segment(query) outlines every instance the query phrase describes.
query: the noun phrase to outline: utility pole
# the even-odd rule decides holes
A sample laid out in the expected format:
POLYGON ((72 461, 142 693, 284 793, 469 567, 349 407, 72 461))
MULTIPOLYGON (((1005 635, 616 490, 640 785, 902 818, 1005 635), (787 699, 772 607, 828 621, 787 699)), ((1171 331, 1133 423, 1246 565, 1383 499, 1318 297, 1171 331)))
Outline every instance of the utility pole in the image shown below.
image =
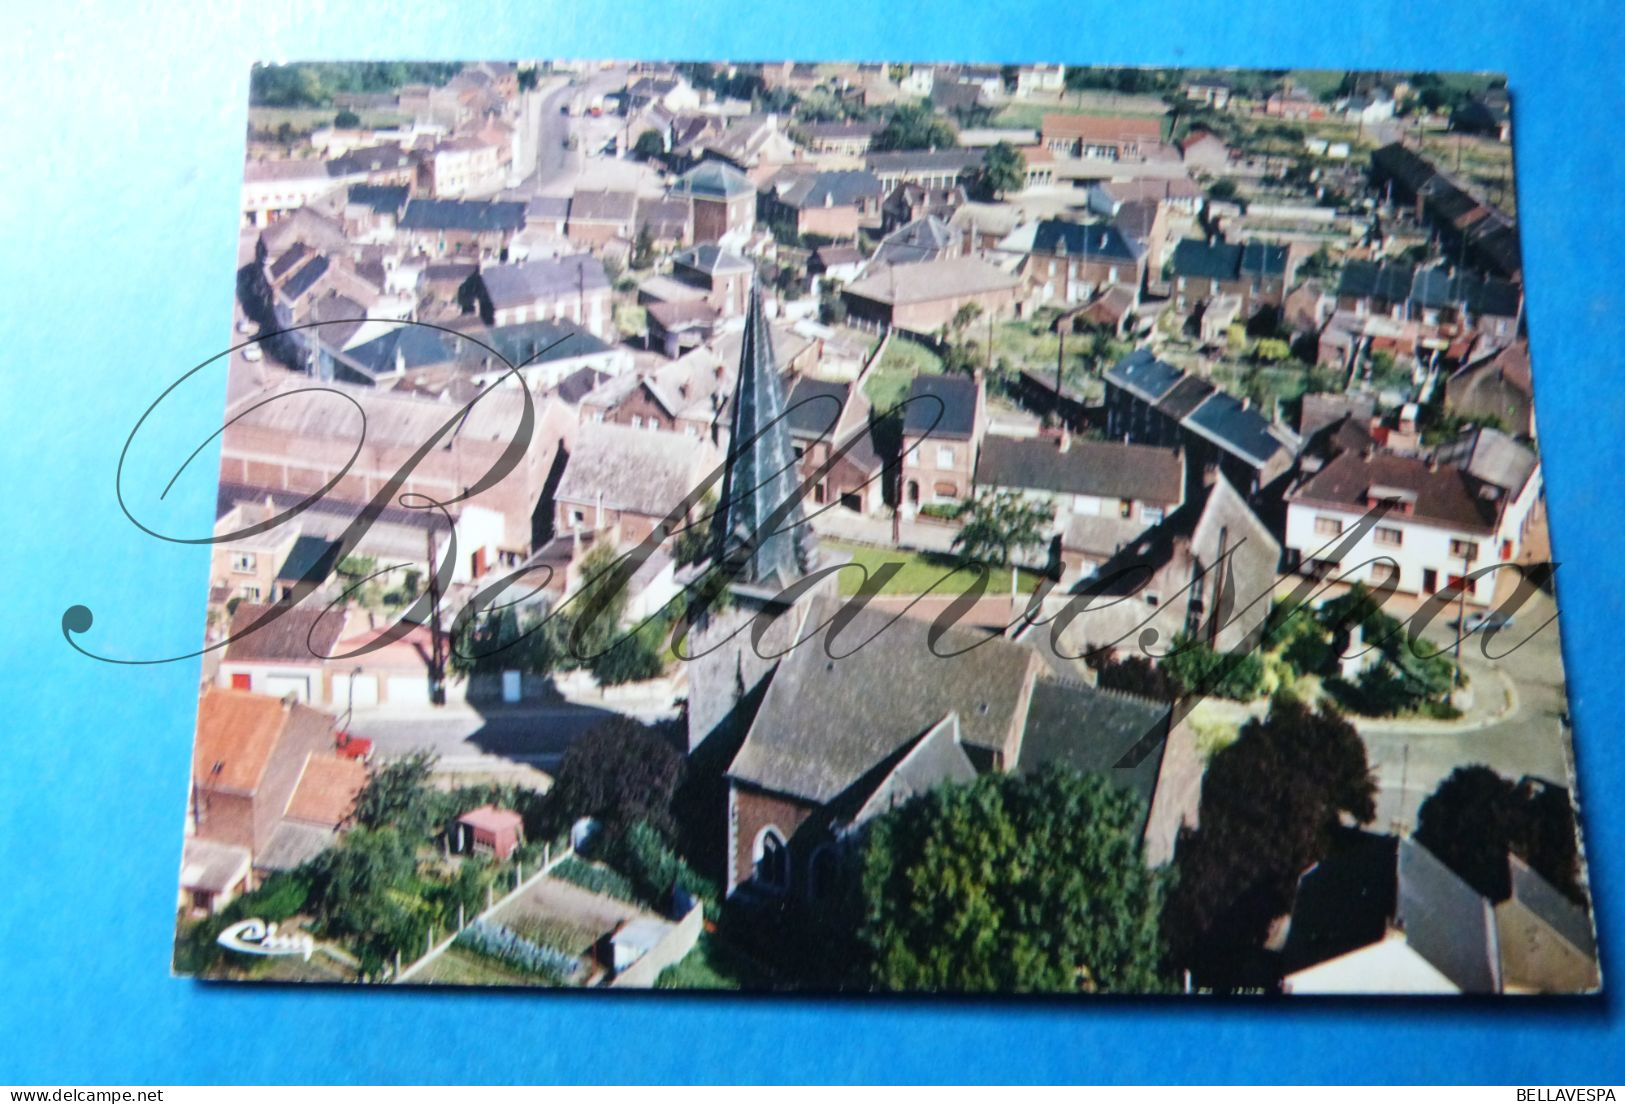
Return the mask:
POLYGON ((1470 551, 1463 549, 1463 572, 1458 592, 1458 617, 1456 622, 1455 685, 1459 687, 1462 681, 1462 656, 1466 614, 1465 605, 1465 597, 1469 583, 1467 576, 1471 569, 1472 558, 1470 551))
POLYGON ((431 637, 430 660, 429 665, 431 700, 434 705, 445 705, 445 691, 444 687, 446 662, 444 633, 441 626, 440 609, 440 586, 436 571, 434 541, 435 531, 432 527, 426 534, 427 552, 427 583, 431 606, 429 625, 431 637))

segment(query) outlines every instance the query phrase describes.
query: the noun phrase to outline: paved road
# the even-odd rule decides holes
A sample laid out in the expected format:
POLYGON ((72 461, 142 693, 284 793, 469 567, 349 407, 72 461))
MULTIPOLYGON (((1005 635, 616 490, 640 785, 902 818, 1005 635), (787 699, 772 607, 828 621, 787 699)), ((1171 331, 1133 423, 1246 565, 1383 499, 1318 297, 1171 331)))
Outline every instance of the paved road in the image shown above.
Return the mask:
POLYGON ((581 76, 578 83, 563 83, 552 91, 541 93, 537 131, 537 158, 535 170, 521 184, 522 189, 538 195, 546 193, 551 186, 578 173, 588 144, 582 140, 575 151, 568 149, 566 143, 572 133, 581 131, 582 122, 568 115, 565 110, 578 93, 588 102, 593 96, 615 91, 624 86, 627 72, 623 65, 581 76))
POLYGON ((374 740, 375 755, 384 760, 400 758, 423 749, 439 754, 443 768, 461 770, 500 770, 513 761, 551 771, 568 747, 585 732, 616 714, 592 706, 560 703, 540 706, 492 707, 484 712, 463 706, 448 706, 441 709, 357 711, 348 727, 352 734, 374 740))
MULTIPOLYGON (((1428 729, 1421 724, 1407 732, 1363 725, 1362 732, 1379 785, 1377 827, 1414 829, 1419 804, 1458 766, 1484 764, 1513 779, 1529 774, 1570 785, 1570 736, 1564 725, 1567 708, 1557 626, 1554 622, 1536 630, 1553 613, 1553 601, 1542 593, 1517 612, 1515 626, 1486 643, 1481 637, 1468 637, 1465 654, 1478 671, 1473 680, 1474 693, 1500 695, 1505 691, 1493 671, 1509 676, 1518 700, 1512 713, 1479 727, 1456 731, 1428 729), (1486 659, 1481 648, 1495 655, 1528 638, 1526 643, 1499 659, 1486 659)), ((1442 624, 1431 628, 1425 636, 1439 643, 1453 640, 1452 631, 1442 624)))

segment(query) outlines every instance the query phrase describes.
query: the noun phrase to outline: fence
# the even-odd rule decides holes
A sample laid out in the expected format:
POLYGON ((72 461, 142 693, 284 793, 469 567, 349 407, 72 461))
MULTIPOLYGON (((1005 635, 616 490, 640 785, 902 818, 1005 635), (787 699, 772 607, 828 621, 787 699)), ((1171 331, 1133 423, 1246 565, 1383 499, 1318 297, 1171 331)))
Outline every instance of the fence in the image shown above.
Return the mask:
POLYGON ((494 898, 494 890, 488 887, 486 909, 471 918, 462 917, 460 908, 458 928, 438 943, 434 942, 432 928, 424 955, 403 968, 397 952, 394 976, 390 979, 392 984, 405 983, 445 952, 468 925, 490 916, 507 903, 522 894, 538 881, 549 874, 557 865, 574 855, 574 848, 566 843, 555 850, 553 843, 545 847, 543 862, 530 877, 525 878, 521 867, 515 866, 515 887, 499 900, 494 898))

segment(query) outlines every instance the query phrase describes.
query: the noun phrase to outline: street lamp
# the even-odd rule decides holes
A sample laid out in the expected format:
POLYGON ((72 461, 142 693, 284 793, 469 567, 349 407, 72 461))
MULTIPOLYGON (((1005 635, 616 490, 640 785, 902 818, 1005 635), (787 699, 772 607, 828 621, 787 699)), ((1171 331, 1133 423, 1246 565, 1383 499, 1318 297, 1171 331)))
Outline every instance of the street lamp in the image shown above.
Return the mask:
POLYGON ((348 683, 348 695, 347 710, 342 728, 347 731, 353 715, 353 704, 355 681, 364 671, 363 666, 357 665, 350 671, 348 683))

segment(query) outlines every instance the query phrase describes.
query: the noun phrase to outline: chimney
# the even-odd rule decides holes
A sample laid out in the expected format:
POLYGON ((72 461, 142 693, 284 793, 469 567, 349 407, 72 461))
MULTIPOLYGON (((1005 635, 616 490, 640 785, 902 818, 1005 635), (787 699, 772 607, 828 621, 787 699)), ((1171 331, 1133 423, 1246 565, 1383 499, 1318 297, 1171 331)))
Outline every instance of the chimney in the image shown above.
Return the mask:
POLYGON ((1439 472, 1440 464, 1437 452, 1435 452, 1429 456, 1428 463, 1428 471, 1434 473, 1439 472))
POLYGON ((1367 462, 1371 461, 1374 456, 1374 445, 1368 441, 1362 448, 1362 459, 1367 462))
POLYGON ((1063 454, 1069 451, 1071 443, 1071 435, 1068 427, 1063 423, 1058 440, 1058 451, 1063 454))

